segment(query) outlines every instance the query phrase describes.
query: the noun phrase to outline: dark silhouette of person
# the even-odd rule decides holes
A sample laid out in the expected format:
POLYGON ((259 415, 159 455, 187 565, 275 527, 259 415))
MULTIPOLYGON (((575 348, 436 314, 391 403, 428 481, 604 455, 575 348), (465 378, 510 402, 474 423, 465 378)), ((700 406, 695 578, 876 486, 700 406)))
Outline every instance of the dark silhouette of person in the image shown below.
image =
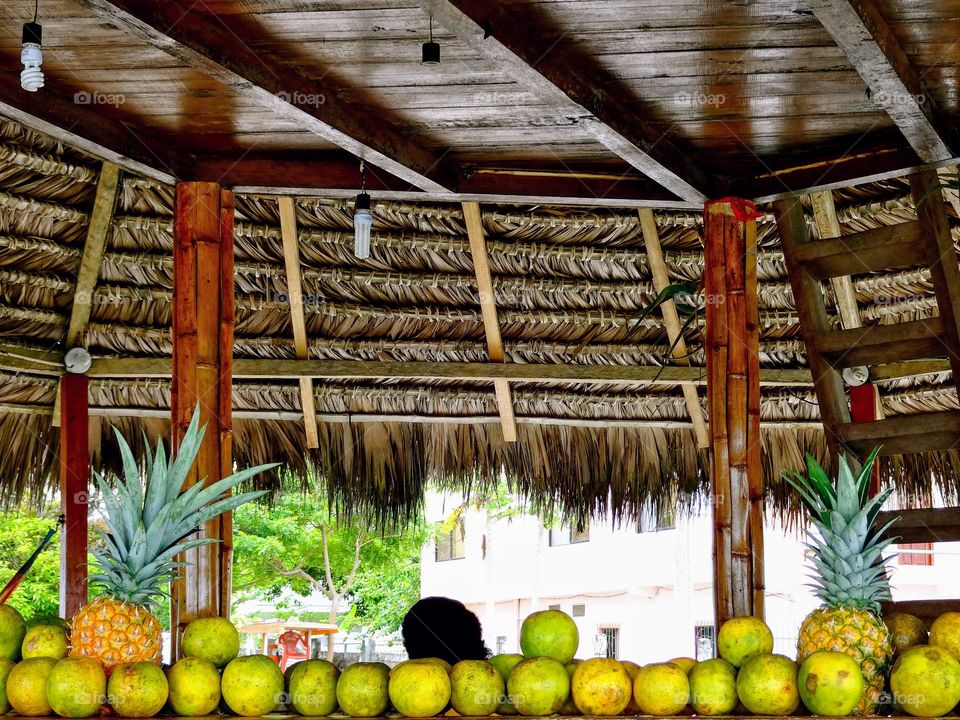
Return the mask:
POLYGON ((437 657, 445 660, 452 665, 462 660, 476 660, 485 659, 491 654, 483 641, 481 624, 477 616, 458 601, 447 597, 434 596, 422 599, 413 605, 404 618, 402 625, 402 635, 405 648, 410 659, 437 657))

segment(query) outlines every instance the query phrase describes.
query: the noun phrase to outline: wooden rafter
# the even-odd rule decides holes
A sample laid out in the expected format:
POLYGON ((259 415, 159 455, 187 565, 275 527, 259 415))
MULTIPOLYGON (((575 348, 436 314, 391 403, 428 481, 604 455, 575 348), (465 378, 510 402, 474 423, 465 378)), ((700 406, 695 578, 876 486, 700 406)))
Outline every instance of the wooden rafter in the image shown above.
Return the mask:
POLYGON ((601 89, 605 82, 593 72, 586 72, 574 62, 567 59, 554 40, 530 30, 526 21, 501 3, 488 0, 421 0, 420 4, 432 15, 435 21, 451 32, 534 95, 577 120, 577 125, 618 156, 683 199, 692 202, 703 203, 712 188, 690 153, 680 151, 671 140, 652 128, 613 93, 601 89))
MULTIPOLYGON (((287 281, 287 292, 290 304, 295 348, 298 360, 308 359, 308 347, 303 297, 295 203, 292 197, 282 197, 278 199, 281 225, 281 232, 287 281)), ((312 449, 319 447, 318 431, 312 378, 300 376, 299 381, 307 448, 312 449)))
POLYGON ((920 76, 911 64, 896 38, 877 8, 874 0, 808 0, 807 4, 867 84, 874 102, 888 114, 923 162, 934 162, 951 158, 952 152, 944 138, 933 97, 926 89, 920 76))
MULTIPOLYGON (((639 215, 646 248, 648 262, 652 275, 654 289, 658 293, 662 292, 670 283, 653 211, 649 209, 640 209, 639 215)), ((668 339, 673 347, 674 362, 678 365, 688 367, 689 363, 687 347, 681 333, 681 325, 675 303, 671 300, 667 300, 660 306, 667 332, 668 339)), ((698 447, 705 448, 710 444, 706 421, 695 384, 685 383, 681 385, 690 418, 695 431, 698 447)))
MULTIPOLYGON (((497 310, 493 292, 493 287, 479 205, 473 202, 466 202, 462 205, 473 259, 483 321, 487 343, 490 363, 503 363, 505 358, 501 334, 497 317, 497 310)), ((494 385, 504 441, 515 442, 517 438, 512 396, 508 380, 502 378, 494 380, 494 385)))
POLYGON ((112 229, 112 223, 119 187, 120 169, 112 163, 103 163, 100 173, 93 206, 90 216, 84 245, 76 282, 66 338, 66 347, 71 348, 82 344, 91 313, 93 294, 95 290, 106 245, 112 229))
POLYGON ((419 146, 372 113, 340 99, 337 86, 328 78, 320 85, 291 68, 268 62, 260 53, 244 44, 226 27, 207 20, 191 6, 175 0, 143 3, 132 0, 80 0, 81 4, 103 19, 229 87, 245 99, 267 108, 332 143, 423 190, 431 192, 449 192, 454 180, 453 168, 433 151, 419 146), (316 98, 321 91, 323 95, 322 102, 316 98))
MULTIPOLYGON (((67 348, 82 346, 91 313, 92 300, 108 238, 111 232, 115 205, 119 188, 120 168, 111 163, 103 162, 100 172, 92 210, 90 214, 81 260, 74 289, 74 294, 65 342, 67 348)), ((58 385, 52 425, 59 426, 60 422, 61 389, 58 385)))

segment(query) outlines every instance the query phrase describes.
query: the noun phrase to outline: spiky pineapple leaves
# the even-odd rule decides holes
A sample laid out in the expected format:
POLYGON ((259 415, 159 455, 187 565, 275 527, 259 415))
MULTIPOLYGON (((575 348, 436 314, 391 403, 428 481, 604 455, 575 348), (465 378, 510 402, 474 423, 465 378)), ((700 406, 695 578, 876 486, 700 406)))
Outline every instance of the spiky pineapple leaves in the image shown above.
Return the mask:
POLYGON ((206 486, 199 481, 184 491, 183 485, 200 449, 206 428, 200 427, 198 406, 182 439, 176 458, 169 465, 162 441, 158 441, 154 456, 148 453, 145 462, 145 486, 142 482, 139 466, 129 445, 120 433, 115 430, 123 464, 123 474, 112 487, 101 474, 94 475, 104 503, 107 532, 103 534, 104 548, 90 548, 100 568, 90 579, 92 583, 105 586, 112 595, 131 602, 145 604, 162 595, 161 585, 169 581, 183 564, 173 560, 178 553, 203 545, 218 542, 215 538, 185 539, 204 522, 262 496, 264 491, 245 492, 226 496, 233 487, 278 464, 267 464, 243 470, 206 486))
POLYGON ((817 572, 811 576, 814 593, 828 605, 859 608, 879 612, 881 601, 891 599, 882 552, 896 539, 885 537, 894 520, 878 528, 875 524, 877 513, 894 490, 887 489, 869 498, 871 473, 879 448, 869 455, 855 476, 845 455, 839 457, 837 477, 835 483, 812 456, 806 455, 807 474, 785 472, 784 478, 798 493, 803 503, 810 512, 813 529, 809 531, 806 546, 811 552, 811 561, 817 572))

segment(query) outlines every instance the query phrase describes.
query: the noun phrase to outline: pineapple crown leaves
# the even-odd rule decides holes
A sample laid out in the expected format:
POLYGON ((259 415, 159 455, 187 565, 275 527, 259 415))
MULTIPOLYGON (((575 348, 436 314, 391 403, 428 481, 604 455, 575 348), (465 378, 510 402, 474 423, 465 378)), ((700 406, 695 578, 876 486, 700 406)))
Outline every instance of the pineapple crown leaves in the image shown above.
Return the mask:
POLYGON ((871 471, 878 453, 877 448, 867 458, 858 474, 854 474, 845 455, 839 458, 837 478, 834 482, 814 458, 807 454, 807 474, 787 473, 784 478, 797 492, 810 513, 812 528, 808 533, 807 547, 811 552, 811 562, 815 571, 810 577, 815 594, 829 606, 864 608, 878 613, 880 601, 891 599, 883 553, 895 539, 885 536, 894 520, 878 528, 874 523, 882 506, 892 493, 892 489, 885 490, 870 498, 869 493, 871 471))
POLYGON ((162 441, 158 441, 154 456, 146 453, 144 486, 138 464, 126 440, 116 430, 123 466, 123 475, 112 488, 101 473, 95 476, 104 503, 107 532, 103 534, 103 548, 90 549, 100 568, 91 578, 92 582, 103 586, 112 594, 123 600, 145 604, 164 594, 159 586, 171 579, 183 564, 172 559, 182 551, 219 541, 212 538, 185 539, 204 522, 264 495, 264 491, 245 492, 227 496, 229 489, 278 464, 267 464, 240 471, 206 486, 200 481, 184 491, 183 484, 198 454, 206 428, 200 427, 198 406, 182 439, 176 458, 169 465, 162 441))

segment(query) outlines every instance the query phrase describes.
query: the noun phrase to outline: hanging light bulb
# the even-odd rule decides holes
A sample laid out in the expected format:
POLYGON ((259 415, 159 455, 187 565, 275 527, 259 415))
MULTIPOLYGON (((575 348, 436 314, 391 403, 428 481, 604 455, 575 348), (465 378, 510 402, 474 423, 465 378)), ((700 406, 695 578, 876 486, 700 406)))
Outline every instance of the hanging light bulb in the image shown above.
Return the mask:
POLYGON ((422 44, 422 57, 421 64, 432 66, 440 64, 440 45, 433 40, 432 23, 432 14, 429 17, 429 41, 422 44))
POLYGON ((21 87, 28 92, 35 92, 44 86, 44 75, 41 68, 43 58, 41 46, 42 42, 42 27, 36 20, 24 24, 22 32, 22 42, 21 61, 24 67, 21 73, 21 87))
POLYGON ((354 251, 356 259, 367 259, 370 255, 370 242, 372 222, 371 203, 370 195, 365 192, 365 163, 361 160, 360 172, 361 178, 361 192, 356 198, 354 220, 355 240, 354 251))

